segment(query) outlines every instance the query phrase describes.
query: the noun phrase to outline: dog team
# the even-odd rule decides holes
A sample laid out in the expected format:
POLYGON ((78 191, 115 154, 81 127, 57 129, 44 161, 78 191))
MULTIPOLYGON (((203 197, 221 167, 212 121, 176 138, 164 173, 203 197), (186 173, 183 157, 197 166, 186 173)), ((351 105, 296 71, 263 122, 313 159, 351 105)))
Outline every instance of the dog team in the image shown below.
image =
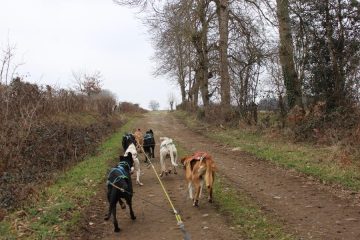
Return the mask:
MULTIPOLYGON (((107 197, 109 204, 109 209, 104 220, 109 220, 112 214, 113 218, 114 232, 120 231, 116 217, 116 205, 118 202, 123 210, 127 207, 122 200, 123 198, 129 207, 131 219, 135 220, 136 218, 132 208, 132 201, 133 191, 131 177, 132 172, 136 174, 136 183, 140 186, 144 185, 140 180, 141 171, 140 170, 140 161, 138 157, 138 153, 144 153, 146 163, 151 163, 151 158, 155 158, 155 139, 153 131, 150 129, 143 135, 139 128, 133 133, 128 133, 123 136, 122 141, 122 146, 124 151, 124 155, 119 157, 119 163, 110 170, 107 181, 107 197)), ((208 194, 208 201, 212 203, 213 187, 216 167, 213 158, 207 152, 196 152, 191 155, 181 158, 181 164, 185 171, 185 180, 186 178, 190 198, 193 202, 193 206, 198 207, 204 183, 205 183, 208 194)), ((160 171, 159 176, 162 177, 171 173, 177 174, 176 168, 178 167, 178 156, 176 147, 172 139, 167 137, 160 137, 160 171), (166 159, 170 159, 171 167, 166 170, 166 159)))

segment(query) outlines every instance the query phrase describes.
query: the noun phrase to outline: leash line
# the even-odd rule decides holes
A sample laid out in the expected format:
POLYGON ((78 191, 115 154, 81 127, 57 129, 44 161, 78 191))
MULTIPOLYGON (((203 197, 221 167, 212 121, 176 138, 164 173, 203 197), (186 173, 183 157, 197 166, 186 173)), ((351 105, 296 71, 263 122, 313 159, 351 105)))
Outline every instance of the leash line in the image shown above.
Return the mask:
MULTIPOLYGON (((159 208, 164 211, 169 212, 169 210, 167 210, 162 207, 151 202, 146 199, 139 196, 136 197, 150 204, 159 208)), ((114 187, 121 191, 121 192, 125 192, 131 195, 133 195, 133 193, 135 192, 131 193, 128 191, 122 188, 121 188, 110 182, 109 184, 114 187)))
POLYGON ((139 147, 140 145, 142 151, 149 162, 159 182, 166 197, 172 209, 176 219, 177 223, 177 224, 183 233, 184 235, 184 240, 191 240, 190 235, 186 232, 185 227, 180 215, 177 210, 176 210, 174 205, 171 200, 171 199, 166 190, 164 185, 155 169, 155 168, 152 162, 148 156, 145 152, 143 146, 139 144, 139 147))

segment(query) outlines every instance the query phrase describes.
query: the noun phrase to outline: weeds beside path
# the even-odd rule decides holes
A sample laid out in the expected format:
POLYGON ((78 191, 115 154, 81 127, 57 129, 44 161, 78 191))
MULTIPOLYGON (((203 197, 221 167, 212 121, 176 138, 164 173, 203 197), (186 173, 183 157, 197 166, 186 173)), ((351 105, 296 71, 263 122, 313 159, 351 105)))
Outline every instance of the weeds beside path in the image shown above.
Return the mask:
MULTIPOLYGON (((235 129, 224 129, 208 126, 209 131, 200 131, 206 136, 216 141, 252 154, 257 157, 271 162, 288 169, 293 169, 299 172, 313 177, 323 183, 328 184, 336 184, 341 186, 346 189, 359 192, 360 188, 360 171, 359 166, 348 164, 347 165, 341 164, 336 153, 336 147, 324 146, 315 146, 303 144, 297 144, 285 141, 278 136, 270 137, 244 129, 239 128, 235 129)), ((203 123, 200 124, 199 121, 183 112, 176 112, 176 116, 184 122, 189 127, 194 130, 200 129, 204 129, 203 123)))
POLYGON ((113 135, 100 146, 95 156, 90 156, 57 179, 56 183, 46 189, 34 200, 32 205, 22 210, 15 212, 4 219, 0 224, 0 236, 5 239, 43 239, 66 238, 67 234, 76 224, 79 220, 83 208, 87 206, 91 198, 96 192, 100 183, 104 182, 105 177, 109 162, 119 155, 121 138, 124 132, 131 128, 132 120, 121 128, 118 132, 113 135))

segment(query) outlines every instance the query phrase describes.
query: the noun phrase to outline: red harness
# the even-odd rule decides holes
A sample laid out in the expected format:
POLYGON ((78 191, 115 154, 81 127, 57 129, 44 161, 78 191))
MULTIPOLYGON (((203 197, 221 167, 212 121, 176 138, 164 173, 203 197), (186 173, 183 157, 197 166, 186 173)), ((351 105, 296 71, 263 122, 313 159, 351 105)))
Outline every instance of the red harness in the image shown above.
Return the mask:
POLYGON ((197 160, 202 161, 208 154, 205 152, 194 152, 192 156, 193 160, 197 160))

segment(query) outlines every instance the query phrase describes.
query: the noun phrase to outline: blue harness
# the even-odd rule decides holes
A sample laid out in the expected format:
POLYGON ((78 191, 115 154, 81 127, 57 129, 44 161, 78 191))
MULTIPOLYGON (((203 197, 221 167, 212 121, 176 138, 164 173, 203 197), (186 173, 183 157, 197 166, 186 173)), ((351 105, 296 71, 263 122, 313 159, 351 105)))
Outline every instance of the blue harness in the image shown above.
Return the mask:
POLYGON ((118 182, 122 179, 129 179, 129 176, 127 172, 124 167, 127 166, 130 170, 130 167, 128 163, 126 162, 120 162, 117 167, 111 169, 111 170, 108 176, 107 184, 114 184, 118 182), (119 174, 114 180, 113 182, 109 181, 110 177, 113 172, 118 172, 119 174))
POLYGON ((153 137, 153 135, 149 133, 147 133, 144 135, 144 139, 152 139, 153 137))

